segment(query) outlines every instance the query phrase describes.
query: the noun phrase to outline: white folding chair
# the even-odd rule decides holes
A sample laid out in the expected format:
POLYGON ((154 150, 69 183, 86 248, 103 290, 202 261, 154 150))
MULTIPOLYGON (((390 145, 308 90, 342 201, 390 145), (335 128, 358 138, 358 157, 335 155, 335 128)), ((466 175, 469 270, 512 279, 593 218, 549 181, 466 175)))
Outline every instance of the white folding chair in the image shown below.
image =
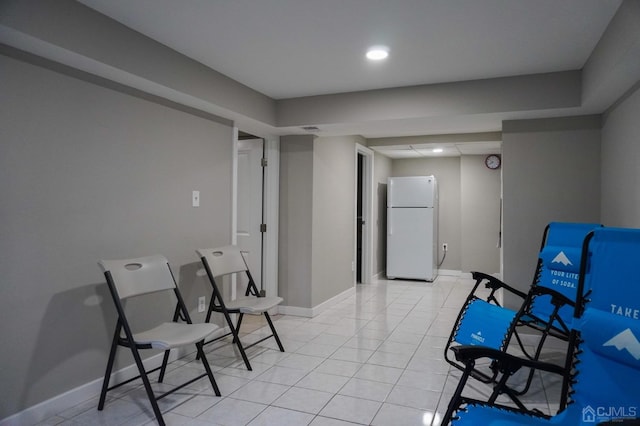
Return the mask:
POLYGON ((223 247, 197 250, 213 288, 213 293, 206 317, 206 322, 210 321, 213 312, 218 312, 223 314, 231 331, 226 334, 206 343, 211 343, 229 335, 233 335, 233 341, 237 346, 248 370, 253 370, 246 354, 246 349, 272 337, 274 338, 281 352, 285 351, 268 312, 284 300, 280 297, 266 297, 261 295, 250 272, 242 252, 236 245, 223 247), (238 335, 244 314, 259 315, 264 315, 271 330, 271 334, 247 346, 243 346, 238 335), (233 300, 225 301, 216 278, 236 273, 244 273, 248 280, 247 287, 244 294, 233 300), (239 314, 237 324, 233 324, 230 314, 239 314))
POLYGON ((118 316, 98 406, 98 410, 103 410, 107 392, 141 377, 157 420, 160 425, 165 425, 157 401, 207 375, 216 395, 221 395, 202 347, 204 340, 213 334, 220 328, 212 323, 193 324, 177 286, 166 258, 160 255, 146 257, 121 260, 100 260, 99 264, 104 273, 108 286, 117 310, 118 316), (172 290, 177 300, 172 322, 165 322, 145 331, 134 333, 126 314, 123 302, 126 298, 159 292, 172 290), (159 382, 163 380, 169 355, 171 349, 188 346, 194 344, 205 369, 204 373, 160 395, 156 396, 151 386, 148 374, 160 369, 159 382), (108 387, 118 345, 130 348, 140 374, 130 380, 108 387), (142 349, 160 349, 165 351, 162 366, 146 371, 139 352, 142 349), (177 322, 181 318, 184 322, 177 322))

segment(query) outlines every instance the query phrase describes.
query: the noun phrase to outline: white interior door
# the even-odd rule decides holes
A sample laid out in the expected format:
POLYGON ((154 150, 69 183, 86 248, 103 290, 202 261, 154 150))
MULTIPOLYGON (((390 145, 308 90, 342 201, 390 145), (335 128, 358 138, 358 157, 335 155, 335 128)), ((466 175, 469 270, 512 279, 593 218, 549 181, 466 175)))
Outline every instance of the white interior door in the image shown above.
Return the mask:
POLYGON ((238 140, 237 165, 237 223, 236 238, 237 244, 241 249, 250 252, 245 257, 258 288, 262 288, 263 279, 262 250, 262 237, 260 227, 262 223, 263 207, 263 174, 262 170, 263 144, 263 139, 238 140))

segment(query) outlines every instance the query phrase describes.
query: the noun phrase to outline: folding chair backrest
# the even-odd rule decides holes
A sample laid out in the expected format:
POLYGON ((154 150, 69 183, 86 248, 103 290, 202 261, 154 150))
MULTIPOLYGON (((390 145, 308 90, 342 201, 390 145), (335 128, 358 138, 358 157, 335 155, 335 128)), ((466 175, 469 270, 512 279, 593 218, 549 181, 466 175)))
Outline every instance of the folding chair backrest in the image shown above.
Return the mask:
MULTIPOLYGON (((551 222, 548 228, 543 247, 539 256, 540 268, 535 286, 548 288, 558 292, 575 303, 579 278, 583 243, 586 236, 593 230, 602 226, 600 224, 582 223, 573 223, 551 222)), ((549 295, 535 297, 531 310, 532 313, 540 318, 548 318, 554 309, 549 295)), ((573 314, 573 307, 567 305, 562 307, 559 312, 559 316, 568 324, 573 314)))
POLYGON ((580 332, 579 363, 574 366, 577 371, 573 400, 585 419, 594 411, 597 421, 610 420, 597 417, 621 418, 630 417, 640 417, 640 278, 639 273, 640 261, 640 229, 601 228, 594 231, 585 244, 585 256, 589 257, 584 267, 584 277, 579 284, 580 294, 573 327, 580 332))
POLYGON ((604 407, 608 410, 614 409, 618 411, 622 410, 630 415, 640 416, 640 321, 595 309, 588 308, 576 326, 580 331, 583 342, 580 346, 580 362, 577 366, 576 382, 572 388, 574 392, 572 399, 580 409, 604 407), (628 413, 633 409, 635 413, 628 413))
POLYGON ((602 224, 594 223, 552 222, 549 223, 547 232, 544 241, 544 246, 559 246, 572 247, 582 249, 584 239, 589 232, 597 228, 601 228, 602 224))
POLYGON ((589 307, 638 320, 640 320, 640 229, 608 228, 596 229, 587 242, 587 262, 585 262, 585 280, 579 284, 584 287, 580 294, 586 294, 590 300, 589 307))
POLYGON ((225 247, 210 249, 201 249, 196 251, 201 258, 205 258, 214 277, 226 275, 233 273, 246 271, 248 269, 240 249, 236 246, 227 246, 225 247))
POLYGON ((176 287, 174 279, 169 267, 167 259, 164 256, 158 255, 138 258, 117 260, 100 260, 98 263, 104 272, 111 275, 112 281, 116 288, 120 299, 124 299, 130 297, 165 290, 172 289, 176 287))

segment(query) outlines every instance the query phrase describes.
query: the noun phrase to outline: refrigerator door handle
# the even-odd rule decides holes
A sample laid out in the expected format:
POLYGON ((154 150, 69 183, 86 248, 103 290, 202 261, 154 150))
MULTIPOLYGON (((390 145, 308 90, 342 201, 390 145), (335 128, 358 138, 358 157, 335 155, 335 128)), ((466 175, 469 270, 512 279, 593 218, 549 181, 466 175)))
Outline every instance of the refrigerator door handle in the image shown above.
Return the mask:
POLYGON ((388 226, 388 235, 393 235, 393 223, 392 216, 393 208, 389 208, 388 211, 388 216, 387 220, 388 226))

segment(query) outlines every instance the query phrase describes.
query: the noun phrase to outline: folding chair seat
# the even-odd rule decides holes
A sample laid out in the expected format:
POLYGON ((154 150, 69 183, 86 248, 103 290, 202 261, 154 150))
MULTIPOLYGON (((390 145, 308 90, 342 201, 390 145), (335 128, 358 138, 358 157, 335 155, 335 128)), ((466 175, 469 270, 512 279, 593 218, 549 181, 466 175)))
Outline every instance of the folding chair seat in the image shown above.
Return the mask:
POLYGON ((280 297, 270 296, 264 296, 260 294, 241 251, 237 246, 226 246, 224 247, 197 250, 213 289, 213 291, 206 318, 206 323, 210 321, 213 312, 218 312, 223 314, 228 325, 230 332, 205 343, 212 343, 230 335, 234 336, 233 341, 236 345, 248 370, 253 370, 245 350, 273 336, 281 352, 285 351, 271 319, 268 311, 274 308, 284 300, 280 297), (239 336, 240 328, 245 314, 264 316, 271 330, 271 334, 248 345, 243 345, 239 336), (225 300, 221 291, 222 277, 237 274, 239 279, 246 277, 247 285, 244 294, 233 300, 225 300), (231 314, 238 314, 238 322, 234 325, 231 314))
POLYGON ((607 424, 614 425, 640 424, 640 282, 638 278, 638 260, 640 256, 640 229, 600 228, 594 230, 585 240, 575 308, 570 327, 569 351, 563 368, 533 360, 518 358, 491 348, 464 346, 454 348, 457 357, 465 366, 465 371, 441 424, 470 425, 581 425, 607 424), (509 379, 520 367, 530 367, 562 375, 563 383, 559 414, 548 416, 522 406, 511 407, 494 403, 498 395, 510 393, 509 379), (484 402, 462 396, 462 391, 476 360, 485 357, 494 359, 502 375, 488 401, 484 402))
MULTIPOLYGON (((588 232, 602 225, 583 223, 572 223, 552 222, 545 228, 532 285, 528 293, 522 292, 506 284, 497 278, 480 272, 473 272, 472 276, 477 281, 462 307, 445 348, 445 359, 452 365, 462 371, 466 368, 453 354, 451 348, 460 345, 479 345, 505 352, 514 337, 525 355, 532 360, 538 360, 548 336, 552 336, 567 341, 569 336, 568 323, 572 317, 579 273, 582 243, 588 232), (495 293, 501 289, 523 300, 518 311, 501 306, 495 293), (519 333, 523 326, 537 331, 541 335, 532 354, 527 350, 519 333), (481 283, 490 292, 483 297, 481 283)), ((495 380, 497 372, 490 364, 488 368, 478 366, 472 370, 471 376, 487 384, 495 380)), ((520 394, 526 393, 530 386, 533 376, 532 371, 523 388, 516 392, 520 394)))
POLYGON ((120 260, 102 260, 98 262, 103 272, 116 308, 118 316, 97 410, 103 410, 107 392, 139 378, 141 378, 157 421, 161 425, 165 424, 157 401, 206 376, 209 380, 216 395, 220 397, 220 392, 202 348, 204 340, 214 334, 220 328, 213 324, 193 324, 177 286, 167 260, 164 256, 157 255, 148 257, 120 260), (163 292, 173 292, 177 302, 172 321, 162 323, 145 331, 135 332, 126 314, 125 299, 163 292), (206 372, 158 396, 154 393, 149 378, 150 373, 160 370, 158 381, 162 383, 171 349, 186 347, 194 344, 206 372), (138 376, 110 387, 109 384, 118 346, 129 347, 132 353, 139 372, 138 376), (140 353, 141 349, 159 349, 165 351, 162 366, 146 371, 140 353), (177 322, 181 318, 184 322, 177 322))

